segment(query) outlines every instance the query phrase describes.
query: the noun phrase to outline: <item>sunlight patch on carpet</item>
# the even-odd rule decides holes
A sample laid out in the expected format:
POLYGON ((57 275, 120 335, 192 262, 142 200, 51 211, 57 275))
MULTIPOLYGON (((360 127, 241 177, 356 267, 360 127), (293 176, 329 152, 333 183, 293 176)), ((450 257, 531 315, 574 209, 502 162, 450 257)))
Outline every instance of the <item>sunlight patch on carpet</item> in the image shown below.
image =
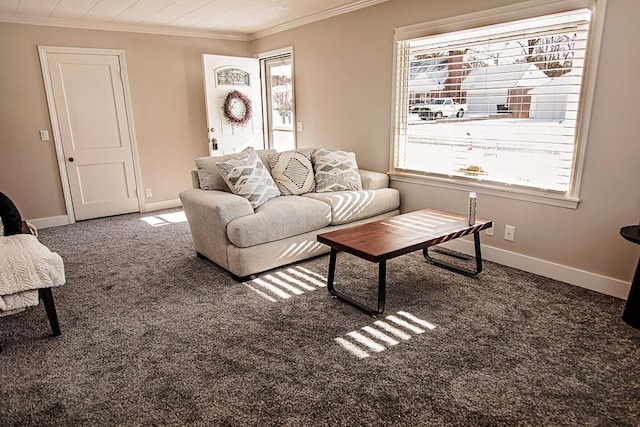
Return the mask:
POLYGON ((264 298, 272 302, 289 299, 293 296, 298 296, 302 295, 306 292, 313 291, 319 288, 326 287, 326 277, 300 266, 296 266, 260 276, 256 278, 244 283, 248 287, 264 298))
POLYGON ((184 211, 179 211, 177 212, 167 213, 163 214, 153 215, 142 217, 141 220, 152 226, 156 227, 161 226, 178 223, 183 223, 187 221, 184 211))
POLYGON ((334 339, 337 342, 344 348, 353 354, 357 357, 361 359, 369 357, 370 355, 366 352, 362 350, 357 346, 349 341, 345 339, 339 337, 334 339))
POLYGON ((374 322, 374 326, 366 326, 357 331, 348 332, 345 337, 338 337, 334 339, 341 347, 356 357, 361 359, 370 357, 371 353, 380 353, 390 347, 398 345, 403 341, 409 340, 413 335, 417 335, 425 333, 427 329, 432 330, 437 327, 433 324, 417 317, 410 313, 404 311, 400 311, 395 315, 387 315, 384 320, 378 320, 374 322))

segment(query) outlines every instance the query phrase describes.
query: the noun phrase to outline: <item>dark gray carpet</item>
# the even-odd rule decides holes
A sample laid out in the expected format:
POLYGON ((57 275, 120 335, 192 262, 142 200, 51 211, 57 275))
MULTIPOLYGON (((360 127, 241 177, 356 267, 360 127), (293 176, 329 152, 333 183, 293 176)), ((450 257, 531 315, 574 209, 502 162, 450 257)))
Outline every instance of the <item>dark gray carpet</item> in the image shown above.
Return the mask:
MULTIPOLYGON (((0 320, 1 367, 0 426, 92 425, 322 426, 389 425, 425 426, 452 425, 619 425, 638 426, 640 413, 640 332, 620 320, 625 301, 488 262, 479 278, 467 278, 426 264, 419 252, 389 261, 387 311, 377 320, 328 296, 324 283, 328 266, 328 255, 278 270, 247 284, 239 284, 214 264, 196 257, 186 222, 152 226, 140 219, 148 215, 134 214, 40 230, 40 240, 64 258, 68 283, 54 292, 63 336, 51 337, 43 305, 0 320)), ((375 265, 342 254, 338 255, 337 288, 367 298, 377 277, 375 265)))

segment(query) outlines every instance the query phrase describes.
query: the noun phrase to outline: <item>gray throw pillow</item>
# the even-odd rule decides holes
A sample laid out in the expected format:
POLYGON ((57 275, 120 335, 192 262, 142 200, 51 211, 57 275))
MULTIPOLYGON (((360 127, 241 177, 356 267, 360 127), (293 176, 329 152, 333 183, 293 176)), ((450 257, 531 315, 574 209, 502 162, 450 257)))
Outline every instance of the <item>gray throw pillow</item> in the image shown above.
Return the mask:
POLYGON ((269 171, 256 152, 251 148, 247 148, 239 155, 229 160, 217 163, 220 174, 232 192, 245 198, 250 202, 251 206, 255 209, 272 198, 280 196, 280 192, 269 172, 269 171))
POLYGON ((360 175, 358 171, 358 166, 356 160, 355 153, 326 148, 321 148, 314 151, 312 158, 315 172, 316 192, 329 192, 351 190, 359 191, 363 189, 360 175))

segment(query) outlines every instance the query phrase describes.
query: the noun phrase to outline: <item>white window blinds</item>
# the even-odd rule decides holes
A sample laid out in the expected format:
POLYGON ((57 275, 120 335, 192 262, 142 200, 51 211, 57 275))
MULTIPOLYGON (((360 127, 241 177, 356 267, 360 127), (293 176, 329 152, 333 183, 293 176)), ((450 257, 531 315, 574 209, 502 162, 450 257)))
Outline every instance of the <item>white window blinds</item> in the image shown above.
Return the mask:
POLYGON ((584 71, 591 11, 585 9, 413 39, 397 40, 397 71, 394 169, 400 172, 431 175, 566 194, 570 192, 574 177, 581 90, 584 71))

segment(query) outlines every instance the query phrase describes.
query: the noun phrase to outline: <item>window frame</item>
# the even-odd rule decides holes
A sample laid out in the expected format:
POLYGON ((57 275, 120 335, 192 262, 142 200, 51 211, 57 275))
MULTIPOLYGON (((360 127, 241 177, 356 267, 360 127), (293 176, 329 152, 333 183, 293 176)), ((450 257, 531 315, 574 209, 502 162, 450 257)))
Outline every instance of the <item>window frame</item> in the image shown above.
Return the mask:
POLYGON ((483 194, 568 208, 576 209, 580 201, 580 195, 595 88, 607 0, 532 0, 516 4, 418 24, 396 28, 394 30, 391 135, 389 173, 392 181, 406 182, 464 191, 472 190, 483 194), (588 7, 592 12, 579 107, 578 121, 576 127, 574 159, 570 190, 563 194, 532 188, 469 180, 457 178, 431 175, 427 172, 409 172, 396 170, 399 149, 396 139, 399 126, 407 126, 406 122, 402 124, 404 110, 408 104, 408 90, 399 90, 406 85, 398 80, 403 74, 407 61, 399 61, 398 44, 402 41, 469 29, 574 10, 588 7))
POLYGON ((263 128, 265 147, 269 149, 273 149, 273 118, 269 110, 271 103, 270 81, 268 81, 269 75, 267 68, 267 62, 284 58, 290 62, 291 69, 292 101, 291 119, 293 124, 292 134, 294 146, 297 148, 297 139, 296 110, 295 105, 296 101, 295 90, 295 66, 293 46, 282 48, 256 54, 254 58, 258 59, 260 63, 261 85, 263 111, 262 111, 264 127, 263 128))

